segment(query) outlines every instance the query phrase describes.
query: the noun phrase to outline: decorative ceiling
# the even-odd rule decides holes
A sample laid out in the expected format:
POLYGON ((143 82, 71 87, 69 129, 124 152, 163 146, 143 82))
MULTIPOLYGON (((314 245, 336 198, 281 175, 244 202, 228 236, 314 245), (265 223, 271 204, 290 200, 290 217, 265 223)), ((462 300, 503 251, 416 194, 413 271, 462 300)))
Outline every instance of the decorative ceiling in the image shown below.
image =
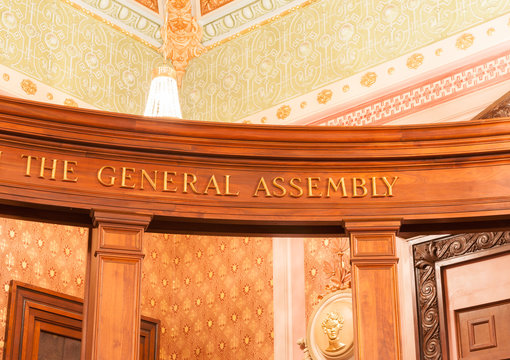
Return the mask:
MULTIPOLYGON (((389 115, 410 116, 416 109, 493 87, 498 82, 510 80, 508 52, 510 45, 510 2, 495 0, 480 1, 476 0, 379 0, 55 0, 19 0, 0 3, 0 90, 28 98, 122 112, 142 113, 152 67, 166 61, 173 64, 182 83, 181 104, 184 118, 230 122, 331 125, 386 123, 389 115)), ((499 89, 486 95, 500 97, 499 89)))

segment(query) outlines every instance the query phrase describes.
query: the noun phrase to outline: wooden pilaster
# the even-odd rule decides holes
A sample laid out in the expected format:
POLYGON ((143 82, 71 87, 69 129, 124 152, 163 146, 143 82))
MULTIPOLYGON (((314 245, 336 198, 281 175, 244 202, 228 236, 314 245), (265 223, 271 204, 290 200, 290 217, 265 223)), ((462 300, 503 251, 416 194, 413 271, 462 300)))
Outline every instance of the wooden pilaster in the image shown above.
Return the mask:
POLYGON ((99 211, 92 211, 93 226, 87 264, 87 284, 85 296, 84 319, 84 327, 82 342, 82 360, 136 360, 139 356, 140 328, 140 298, 142 254, 142 240, 144 231, 151 220, 151 216, 144 214, 130 214, 115 212, 99 211))
POLYGON ((397 267, 398 259, 396 255, 395 235, 400 225, 400 221, 365 221, 345 221, 345 227, 350 236, 352 272, 353 302, 353 307, 355 323, 355 330, 356 360, 397 360, 401 359, 400 348, 400 330, 397 267))

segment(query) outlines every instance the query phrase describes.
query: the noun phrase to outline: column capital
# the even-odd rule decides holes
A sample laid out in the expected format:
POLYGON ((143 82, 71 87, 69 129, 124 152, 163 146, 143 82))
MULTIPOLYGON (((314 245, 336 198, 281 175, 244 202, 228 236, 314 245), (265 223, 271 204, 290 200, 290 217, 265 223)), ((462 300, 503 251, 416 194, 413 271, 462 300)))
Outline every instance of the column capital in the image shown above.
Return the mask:
POLYGON ((117 224, 139 226, 143 226, 144 230, 145 230, 153 218, 153 214, 147 213, 126 212, 109 210, 99 209, 91 209, 90 215, 93 221, 93 226, 97 227, 100 223, 117 224))
POLYGON ((367 232, 392 232, 396 233, 400 229, 402 220, 401 218, 347 218, 342 221, 342 224, 348 234, 350 233, 367 232))

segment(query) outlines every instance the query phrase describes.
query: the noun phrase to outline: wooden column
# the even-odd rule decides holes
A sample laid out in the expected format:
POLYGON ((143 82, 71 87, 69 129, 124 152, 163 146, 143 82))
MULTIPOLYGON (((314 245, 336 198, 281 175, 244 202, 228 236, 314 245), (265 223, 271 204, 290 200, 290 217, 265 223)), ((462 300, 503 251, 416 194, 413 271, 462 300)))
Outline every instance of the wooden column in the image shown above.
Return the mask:
POLYGON ((350 236, 350 240, 352 271, 353 307, 355 323, 355 330, 356 360, 387 360, 400 359, 400 329, 398 291, 396 243, 395 235, 400 225, 400 221, 385 221, 381 220, 373 221, 362 220, 345 221, 345 227, 350 236))
POLYGON ((82 360, 136 360, 139 356, 140 328, 140 298, 142 254, 142 239, 144 231, 151 220, 151 216, 144 214, 130 214, 97 210, 92 212, 93 226, 87 264, 87 286, 85 296, 83 341, 82 342, 82 360))

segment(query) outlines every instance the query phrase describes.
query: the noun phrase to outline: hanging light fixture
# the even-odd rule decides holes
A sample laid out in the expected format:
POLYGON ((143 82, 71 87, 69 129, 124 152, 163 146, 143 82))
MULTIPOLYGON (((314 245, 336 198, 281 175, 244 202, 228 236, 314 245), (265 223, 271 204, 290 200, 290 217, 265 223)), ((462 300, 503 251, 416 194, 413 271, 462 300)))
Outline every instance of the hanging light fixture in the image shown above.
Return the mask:
POLYGON ((175 69, 169 66, 161 66, 153 69, 153 76, 151 84, 144 114, 145 116, 160 117, 173 117, 182 118, 179 100, 175 69))

